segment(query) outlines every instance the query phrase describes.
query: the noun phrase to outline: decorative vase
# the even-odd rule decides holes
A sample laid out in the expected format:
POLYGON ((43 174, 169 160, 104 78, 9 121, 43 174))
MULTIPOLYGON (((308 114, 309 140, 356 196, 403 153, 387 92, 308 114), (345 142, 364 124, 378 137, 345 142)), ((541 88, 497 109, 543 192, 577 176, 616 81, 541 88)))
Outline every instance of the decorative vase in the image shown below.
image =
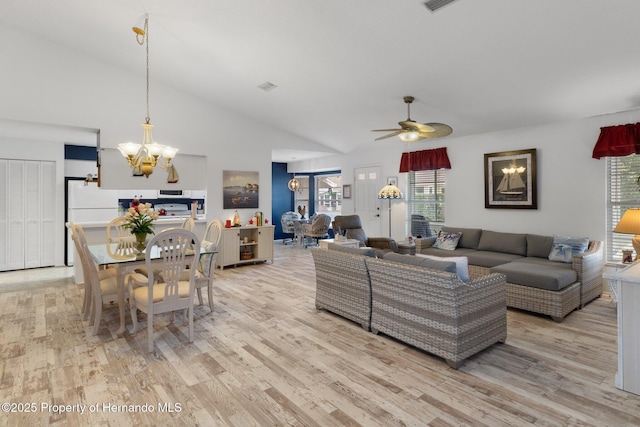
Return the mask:
POLYGON ((145 249, 146 245, 146 243, 147 233, 134 233, 136 238, 138 250, 141 251, 145 249))

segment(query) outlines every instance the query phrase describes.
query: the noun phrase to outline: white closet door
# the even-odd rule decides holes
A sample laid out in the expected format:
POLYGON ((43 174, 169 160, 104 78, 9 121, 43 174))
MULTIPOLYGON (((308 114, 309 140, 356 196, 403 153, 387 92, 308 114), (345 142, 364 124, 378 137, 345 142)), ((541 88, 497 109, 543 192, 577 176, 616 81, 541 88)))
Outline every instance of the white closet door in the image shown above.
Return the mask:
POLYGON ((9 196, 8 189, 8 161, 0 158, 0 271, 4 271, 8 269, 8 252, 10 248, 10 243, 7 237, 8 221, 8 200, 9 196))
POLYGON ((25 182, 25 208, 24 212, 25 218, 25 259, 24 268, 35 268, 41 266, 40 260, 41 244, 41 213, 42 209, 41 200, 41 177, 40 162, 36 161, 25 161, 25 172, 24 176, 25 182))
POLYGON ((8 222, 8 235, 9 247, 7 269, 11 270, 24 268, 25 229, 24 212, 25 205, 24 201, 25 197, 24 188, 24 161, 14 160, 8 160, 8 191, 9 195, 8 222))
POLYGON ((41 267, 55 265, 55 253, 56 249, 55 242, 55 224, 56 202, 56 163, 52 161, 43 161, 41 164, 41 224, 41 232, 40 253, 41 267))

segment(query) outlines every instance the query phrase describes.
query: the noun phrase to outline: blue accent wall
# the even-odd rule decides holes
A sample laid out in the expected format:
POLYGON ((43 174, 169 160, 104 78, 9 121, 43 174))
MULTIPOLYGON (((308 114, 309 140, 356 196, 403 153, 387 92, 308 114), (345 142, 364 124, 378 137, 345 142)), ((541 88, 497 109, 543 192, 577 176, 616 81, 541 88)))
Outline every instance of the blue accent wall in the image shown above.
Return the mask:
POLYGON ((291 234, 285 234, 283 233, 280 219, 283 213, 289 211, 293 210, 293 194, 287 187, 288 181, 292 178, 292 174, 287 173, 287 163, 272 163, 272 210, 271 219, 272 223, 275 227, 274 234, 274 240, 283 239, 292 237, 291 234))
MULTIPOLYGON (((274 239, 284 239, 292 237, 291 234, 283 234, 280 219, 283 213, 289 211, 296 211, 296 206, 294 206, 294 196, 287 186, 289 180, 293 178, 293 174, 287 173, 287 163, 272 163, 272 223, 275 227, 274 239)), ((309 206, 307 206, 307 213, 306 218, 309 218, 315 211, 315 202, 314 198, 315 190, 315 176, 341 174, 340 170, 317 173, 296 172, 299 175, 309 176, 309 206)))
POLYGON ((97 161, 97 149, 96 147, 65 144, 64 149, 65 150, 64 157, 65 159, 74 160, 97 161))

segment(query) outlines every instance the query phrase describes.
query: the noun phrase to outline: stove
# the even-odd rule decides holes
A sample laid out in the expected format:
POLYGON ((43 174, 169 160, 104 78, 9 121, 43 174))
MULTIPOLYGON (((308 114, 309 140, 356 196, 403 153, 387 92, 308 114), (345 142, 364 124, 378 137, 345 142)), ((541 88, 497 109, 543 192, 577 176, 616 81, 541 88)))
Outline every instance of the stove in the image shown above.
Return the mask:
POLYGON ((164 209, 167 213, 163 216, 160 217, 169 217, 173 216, 180 217, 185 217, 190 216, 190 212, 189 205, 185 204, 175 203, 167 203, 163 204, 154 204, 154 210, 160 212, 164 209))

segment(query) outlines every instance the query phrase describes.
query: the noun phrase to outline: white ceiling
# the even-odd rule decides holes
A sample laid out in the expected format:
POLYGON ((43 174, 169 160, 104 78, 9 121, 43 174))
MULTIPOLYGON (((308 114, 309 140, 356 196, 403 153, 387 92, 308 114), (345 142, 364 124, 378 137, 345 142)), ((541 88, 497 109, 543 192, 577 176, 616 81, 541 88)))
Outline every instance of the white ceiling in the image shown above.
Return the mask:
MULTIPOLYGON (((419 122, 445 122, 454 128, 453 137, 638 109, 640 99, 640 0, 597 1, 593 0, 458 0, 432 14, 419 0, 227 0, 1 0, 0 21, 144 75, 144 50, 137 45, 131 26, 142 26, 145 12, 150 15, 151 81, 161 81, 268 125, 296 134, 343 153, 363 144, 395 144, 396 138, 374 143, 371 129, 396 127, 397 122, 407 118, 403 95, 416 96, 410 115, 419 122), (279 87, 267 93, 256 87, 268 81, 279 87)), ((275 162, 323 154, 290 151, 274 152, 275 162)))

